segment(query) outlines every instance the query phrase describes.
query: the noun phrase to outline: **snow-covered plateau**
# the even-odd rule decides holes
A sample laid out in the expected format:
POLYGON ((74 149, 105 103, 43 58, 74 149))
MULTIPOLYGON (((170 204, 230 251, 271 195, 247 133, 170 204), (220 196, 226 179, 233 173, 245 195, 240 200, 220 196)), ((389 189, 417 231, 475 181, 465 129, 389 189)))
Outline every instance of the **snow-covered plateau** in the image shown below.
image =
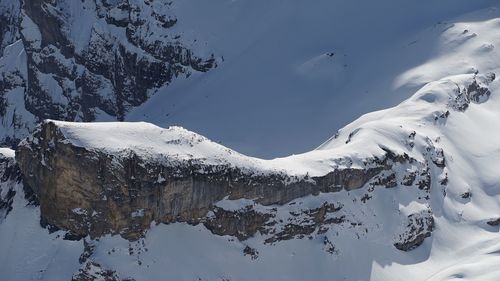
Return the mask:
POLYGON ((500 7, 493 1, 328 1, 171 1, 90 1, 24 1, 24 7, 17 1, 0 2, 0 56, 0 133, 15 150, 0 147, 0 280, 237 280, 433 280, 500 280, 500 83, 496 76, 500 73, 500 7), (180 55, 168 58, 178 64, 178 73, 134 86, 138 74, 121 64, 130 53, 147 65, 166 63, 156 51, 168 49, 171 43, 179 47, 180 55), (96 67, 88 51, 99 47, 98 33, 110 51, 114 74, 99 75, 107 64, 96 67), (39 29, 54 19, 62 20, 58 35, 39 29), (92 85, 101 102, 91 104, 84 102, 89 90, 82 85, 92 85), (304 151, 321 138, 328 139, 311 151, 273 159, 292 151, 304 151), (36 85, 53 96, 35 103, 36 85), (32 6, 42 5, 53 17, 40 16, 32 6), (131 81, 119 85, 115 83, 117 73, 131 81), (54 71, 53 65, 74 68, 70 71, 54 71), (140 96, 120 95, 122 89, 128 93, 145 91, 140 96), (140 19, 155 10, 157 18, 140 19), (68 108, 75 110, 69 115, 58 115, 68 108))

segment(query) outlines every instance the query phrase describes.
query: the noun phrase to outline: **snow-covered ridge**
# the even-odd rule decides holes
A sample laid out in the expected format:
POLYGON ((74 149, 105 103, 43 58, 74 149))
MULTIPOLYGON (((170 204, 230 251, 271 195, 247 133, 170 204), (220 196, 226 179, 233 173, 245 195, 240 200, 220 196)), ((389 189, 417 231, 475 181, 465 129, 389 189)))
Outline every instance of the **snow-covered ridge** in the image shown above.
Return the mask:
MULTIPOLYGON (((393 108, 365 115, 342 129, 333 137, 315 150, 308 153, 270 160, 249 157, 232 151, 197 134, 178 127, 165 129, 146 123, 71 123, 48 120, 45 124, 53 124, 64 137, 62 141, 77 146, 118 156, 131 150, 148 162, 158 156, 174 156, 183 161, 197 159, 208 164, 219 163, 262 170, 308 173, 320 175, 333 169, 370 166, 369 160, 389 154, 400 155, 415 165, 426 163, 422 171, 404 163, 381 173, 377 179, 356 190, 324 193, 298 198, 286 204, 266 206, 249 199, 232 200, 225 198, 214 205, 215 209, 207 214, 205 227, 180 224, 153 226, 141 242, 127 242, 116 236, 86 241, 94 245, 88 262, 96 261, 119 272, 121 276, 132 276, 140 280, 153 276, 164 268, 154 265, 173 245, 165 239, 189 234, 188 241, 202 239, 209 242, 199 249, 189 249, 190 252, 221 250, 230 253, 235 266, 245 264, 254 269, 267 268, 261 275, 266 280, 291 265, 313 272, 299 266, 313 263, 320 280, 325 280, 333 274, 350 277, 356 276, 355 280, 385 280, 413 272, 413 280, 449 280, 449 276, 463 272, 469 254, 489 262, 482 265, 495 272, 489 264, 497 259, 488 256, 488 251, 498 249, 494 244, 498 239, 493 223, 499 217, 500 209, 496 198, 498 177, 496 171, 499 156, 497 142, 500 138, 497 121, 495 117, 499 103, 498 82, 491 73, 483 74, 471 73, 446 77, 438 81, 427 84, 408 100, 393 108), (231 219, 248 220, 246 216, 260 216, 270 220, 259 233, 234 232, 230 235, 244 235, 245 241, 236 242, 234 238, 226 236, 214 238, 213 233, 225 234, 222 224, 231 225, 231 219), (430 176, 423 189, 419 185, 419 179, 409 185, 404 184, 404 175, 415 172, 430 176), (296 252, 308 259, 286 259, 270 268, 264 266, 280 255, 294 257, 296 252), (151 248, 165 244, 170 245, 160 253, 151 248), (141 262, 134 261, 138 266, 124 266, 131 261, 131 257, 141 262), (452 260, 449 252, 458 252, 452 260), (354 263, 363 270, 353 270, 354 263), (132 244, 134 253, 127 252, 132 244), (381 180, 388 180, 393 181, 385 184, 381 180), (141 264, 151 266, 142 269, 141 264)), ((247 270, 231 269, 228 274, 249 281, 247 270)), ((221 273, 206 269, 195 273, 201 276, 217 276, 221 273)), ((147 214, 147 209, 132 213, 133 219, 140 219, 147 214)), ((223 268, 228 261, 225 259, 211 263, 214 268, 223 268)), ((71 268, 85 271, 85 264, 71 268)), ((74 209, 75 215, 86 215, 79 209, 74 209)), ((187 253, 185 257, 188 261, 194 257, 187 253)), ((472 276, 482 275, 475 272, 472 276)))
MULTIPOLYGON (((311 195, 358 190, 365 192, 359 199, 363 204, 374 196, 375 188, 404 187, 408 197, 417 202, 414 206, 398 206, 402 214, 398 221, 414 218, 409 224, 421 226, 423 233, 400 232, 399 242, 392 242, 396 248, 406 251, 420 245, 433 230, 434 222, 428 202, 432 184, 441 189, 448 184, 448 148, 442 144, 448 139, 440 136, 450 119, 459 115, 467 115, 469 111, 486 103, 492 94, 488 87, 495 81, 495 74, 472 73, 447 77, 441 80, 427 84, 408 100, 393 108, 365 115, 346 127, 317 149, 303 154, 269 160, 264 160, 243 155, 180 127, 163 128, 143 122, 76 123, 48 120, 30 137, 21 142, 16 154, 17 162, 27 184, 32 187, 40 202, 43 219, 56 226, 73 232, 79 237, 99 237, 106 234, 119 234, 131 240, 140 238, 153 221, 167 223, 177 222, 204 223, 214 233, 247 238, 253 236, 257 229, 265 229, 264 223, 277 215, 273 209, 265 209, 268 213, 254 217, 251 205, 236 213, 249 219, 248 228, 233 232, 235 215, 230 210, 213 209, 214 216, 205 218, 219 200, 228 199, 248 199, 265 206, 273 205, 282 206, 294 200, 311 195)), ((323 220, 317 221, 306 228, 282 225, 283 230, 265 239, 267 244, 310 233, 323 224, 323 220)), ((311 219, 312 213, 327 211, 336 212, 336 207, 320 205, 314 210, 303 212, 311 219)), ((341 218, 333 218, 325 223, 344 222, 341 218)))
POLYGON ((399 155, 405 154, 420 161, 424 161, 424 152, 430 146, 434 146, 435 136, 446 121, 449 115, 466 111, 469 106, 487 101, 491 93, 487 86, 496 79, 493 73, 483 75, 475 73, 447 77, 435 82, 429 83, 408 100, 393 108, 367 114, 340 130, 336 135, 313 151, 302 154, 270 160, 265 160, 247 156, 225 147, 200 135, 180 127, 161 128, 155 125, 143 122, 126 122, 78 123, 49 120, 44 122, 53 123, 61 132, 67 141, 76 146, 97 150, 112 154, 133 151, 139 156, 148 157, 162 156, 181 161, 196 160, 208 165, 215 165, 219 164, 262 172, 276 171, 294 175, 322 176, 337 168, 366 168, 366 159, 381 158, 389 151, 399 155))
POLYGON ((111 154, 121 154, 133 151, 138 155, 146 158, 149 157, 165 156, 172 160, 182 161, 197 160, 203 161, 206 164, 217 165, 231 164, 234 166, 250 166, 258 164, 258 159, 251 158, 240 154, 219 144, 215 143, 200 135, 180 127, 170 127, 165 129, 149 123, 141 122, 112 122, 80 123, 46 120, 45 123, 53 123, 65 137, 65 141, 69 142, 73 145, 86 148, 92 150, 96 150, 111 154))

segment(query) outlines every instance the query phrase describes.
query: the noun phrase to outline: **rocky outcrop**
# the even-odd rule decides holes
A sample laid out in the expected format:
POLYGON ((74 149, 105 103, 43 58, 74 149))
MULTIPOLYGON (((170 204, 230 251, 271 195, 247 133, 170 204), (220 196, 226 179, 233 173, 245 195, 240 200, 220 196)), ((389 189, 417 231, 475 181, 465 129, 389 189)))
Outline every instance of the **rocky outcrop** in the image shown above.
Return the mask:
POLYGON ((100 264, 93 261, 86 262, 72 278, 71 281, 92 281, 96 280, 111 281, 136 281, 131 278, 120 278, 114 270, 103 268, 100 264))
POLYGON ((0 4, 0 57, 2 56, 4 51, 5 47, 13 43, 19 36, 20 21, 21 1, 3 1, 0 4))
POLYGON ((222 235, 228 235, 236 237, 241 240, 244 240, 255 235, 258 231, 263 232, 265 231, 265 225, 272 216, 274 215, 269 213, 261 213, 254 210, 250 205, 241 210, 231 211, 216 207, 212 211, 214 215, 208 217, 204 222, 205 227, 215 234, 222 235))
MULTIPOLYGON (((490 97, 491 93, 487 85, 496 79, 496 73, 488 73, 480 78, 482 83, 478 83, 478 78, 474 77, 474 78, 470 84, 464 87, 457 86, 457 93, 455 97, 449 102, 449 106, 455 110, 459 111, 463 111, 467 110, 471 102, 474 103, 483 103, 490 97)), ((445 115, 446 117, 449 113, 445 115)), ((477 75, 478 73, 474 74, 477 75)))
POLYGON ((398 249, 404 251, 409 251, 421 245, 427 237, 431 236, 431 234, 434 228, 434 221, 431 210, 427 210, 422 212, 413 214, 408 216, 408 221, 403 233, 399 234, 398 241, 393 245, 398 249))
POLYGON ((0 148, 0 222, 7 216, 12 209, 12 205, 14 197, 16 194, 15 185, 20 182, 21 178, 21 174, 19 169, 15 162, 12 151, 5 149, 4 150, 0 148))
POLYGON ((495 218, 497 219, 493 219, 489 221, 487 221, 487 224, 491 226, 499 226, 500 224, 500 218, 495 218))
MULTIPOLYGON (((33 135, 21 143, 15 156, 27 186, 31 186, 39 201, 43 223, 70 231, 69 238, 76 239, 85 236, 97 237, 107 234, 119 234, 131 240, 140 238, 152 223, 186 222, 192 224, 202 223, 216 235, 230 235, 243 240, 258 234, 265 236, 264 241, 270 243, 291 239, 318 236, 337 231, 338 227, 354 229, 358 238, 370 231, 376 231, 380 224, 370 226, 366 214, 378 209, 383 200, 376 190, 382 189, 399 196, 402 189, 409 194, 392 200, 392 212, 399 209, 394 225, 402 228, 391 232, 391 245, 402 251, 409 251, 422 244, 434 229, 434 219, 430 205, 431 187, 442 189, 436 193, 445 196, 448 183, 448 156, 442 146, 440 138, 412 128, 396 127, 398 137, 391 139, 385 137, 373 143, 359 140, 370 128, 349 130, 358 133, 343 135, 350 140, 347 145, 363 151, 365 145, 370 146, 369 153, 346 153, 322 148, 306 154, 268 161, 245 156, 183 129, 162 129, 152 125, 132 123, 85 124, 54 121, 45 121, 33 135), (344 194, 354 193, 357 197, 345 199, 353 202, 349 211, 337 214, 334 207, 316 205, 288 213, 283 206, 299 198, 340 191, 344 194), (235 201, 244 199, 256 204, 259 208, 223 208, 218 204, 224 200, 235 201), (353 206, 362 208, 369 205, 360 219, 353 206), (259 207, 278 208, 262 212, 259 207)), ((455 111, 466 110, 461 106, 455 108, 458 97, 467 104, 485 101, 488 96, 487 82, 494 79, 494 75, 479 76, 470 74, 456 92, 453 84, 448 82, 449 92, 421 92, 414 102, 427 103, 441 94, 445 110, 433 110, 422 117, 438 127, 455 111)), ((334 253, 335 245, 327 243, 334 253)))
MULTIPOLYGON (((320 235, 328 231, 328 228, 333 225, 345 222, 345 216, 341 215, 335 215, 338 211, 342 209, 342 205, 337 206, 334 204, 325 202, 320 207, 299 212, 290 212, 291 216, 278 231, 271 227, 268 229, 268 233, 273 234, 265 240, 265 243, 273 243, 284 240, 289 240, 297 237, 302 238, 307 235, 310 235, 315 232, 320 235), (332 216, 328 216, 331 214, 335 214, 332 216)), ((279 224, 281 222, 275 221, 271 225, 279 224)))
POLYGON ((0 5, 0 62, 0 83, 0 121, 6 133, 0 133, 0 143, 13 146, 31 130, 35 127, 35 123, 47 118, 72 121, 94 121, 101 118, 121 120, 131 108, 141 105, 161 87, 168 85, 176 79, 185 78, 196 72, 207 72, 218 64, 213 54, 202 56, 195 54, 196 44, 191 42, 187 46, 180 35, 171 30, 178 22, 170 7, 171 3, 162 1, 119 1, 97 0, 70 1, 34 0, 5 0, 0 5), (20 61, 13 62, 17 57, 22 57, 20 61), (12 44, 20 45, 14 48, 12 44))
POLYGON ((304 196, 324 192, 359 189, 376 176, 391 169, 392 165, 398 161, 408 162, 407 156, 399 158, 389 154, 383 159, 374 158, 369 161, 366 168, 352 168, 336 169, 323 176, 317 177, 295 177, 278 171, 265 173, 243 169, 237 166, 225 164, 213 165, 194 160, 171 162, 168 155, 157 158, 145 158, 130 150, 117 155, 102 150, 90 149, 72 144, 61 131, 57 124, 49 121, 44 123, 34 136, 21 143, 17 151, 16 157, 26 183, 33 188, 39 199, 43 221, 60 228, 69 230, 76 235, 97 237, 109 233, 119 234, 131 239, 137 238, 154 222, 170 222, 181 221, 196 223, 202 222, 208 211, 213 209, 217 217, 227 222, 234 218, 244 218, 235 223, 220 227, 218 223, 212 223, 212 231, 244 238, 252 235, 267 220, 256 215, 235 216, 213 208, 213 204, 225 198, 233 200, 243 198, 251 199, 262 205, 283 204, 304 196))

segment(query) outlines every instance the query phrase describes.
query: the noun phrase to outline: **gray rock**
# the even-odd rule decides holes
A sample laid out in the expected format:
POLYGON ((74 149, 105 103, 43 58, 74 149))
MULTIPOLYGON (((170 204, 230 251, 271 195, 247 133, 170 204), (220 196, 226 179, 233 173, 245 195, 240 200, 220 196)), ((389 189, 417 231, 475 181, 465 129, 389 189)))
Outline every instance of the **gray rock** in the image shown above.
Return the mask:
MULTIPOLYGON (((90 150, 72 145, 64 136, 54 122, 45 122, 32 137, 21 143, 15 155, 26 184, 32 187, 40 202, 42 221, 60 228, 71 231, 73 235, 97 237, 109 233, 120 234, 129 239, 138 239, 153 221, 166 223, 180 221, 192 223, 200 223, 214 204, 226 197, 230 199, 249 198, 263 205, 284 204, 294 199, 321 192, 334 192, 361 188, 376 175, 385 170, 390 170, 395 161, 409 161, 404 157, 397 157, 389 154, 383 159, 372 158, 366 168, 354 168, 336 169, 323 176, 299 179, 280 172, 266 174, 256 173, 227 165, 210 165, 195 161, 173 162, 142 158, 132 151, 123 152, 121 157, 98 150, 90 150), (159 174, 164 180, 158 182, 159 174)), ((246 235, 252 235, 257 227, 248 227, 264 222, 260 219, 257 223, 251 221, 245 226, 246 235)), ((226 232, 233 235, 239 231, 241 227, 227 222, 226 232)), ((212 227, 215 232, 224 232, 212 227)))
POLYGON ((161 87, 168 85, 176 79, 185 78, 196 72, 206 72, 215 67, 217 63, 214 55, 199 56, 183 43, 182 39, 169 30, 177 24, 177 19, 170 12, 168 2, 158 2, 154 8, 149 0, 139 1, 132 4, 127 1, 87 0, 82 1, 82 6, 89 4, 82 12, 96 17, 94 25, 98 26, 104 23, 104 28, 92 27, 88 39, 75 39, 72 25, 89 25, 84 22, 74 22, 73 11, 69 11, 69 6, 67 0, 60 1, 44 0, 8 0, 5 6, 0 5, 0 57, 4 47, 20 39, 26 54, 26 66, 18 66, 18 72, 0 68, 0 119, 15 120, 12 125, 3 125, 13 128, 7 137, 0 135, 0 144, 13 146, 31 130, 35 127, 35 123, 47 118, 70 121, 94 121, 102 115, 122 121, 129 110, 142 104, 161 87), (15 95, 24 94, 24 104, 8 104, 7 93, 16 88, 21 90, 15 95), (21 27, 23 22, 32 22, 35 26, 32 31, 23 31, 21 27), (6 116, 8 106, 15 107, 11 110, 15 116, 6 116), (33 116, 24 116, 21 109, 26 110, 33 116), (39 31, 41 41, 38 40, 34 29, 39 31), (27 73, 20 73, 23 68, 27 68, 27 73), (117 19, 117 13, 124 16, 117 19), (163 9, 156 9, 159 4, 163 9), (124 33, 123 37, 116 33, 124 33))

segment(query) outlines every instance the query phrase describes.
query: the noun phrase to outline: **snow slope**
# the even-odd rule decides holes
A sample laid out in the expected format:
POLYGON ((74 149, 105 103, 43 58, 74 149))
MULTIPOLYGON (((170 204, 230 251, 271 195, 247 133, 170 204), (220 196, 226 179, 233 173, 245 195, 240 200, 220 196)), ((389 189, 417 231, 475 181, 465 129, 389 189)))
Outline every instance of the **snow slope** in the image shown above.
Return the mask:
MULTIPOLYGON (((80 242, 62 240, 59 233, 49 234, 46 229, 40 227, 40 212, 39 208, 29 203, 25 198, 22 184, 16 181, 0 181, 0 201, 10 189, 17 193, 13 198, 12 209, 4 219, 2 210, 0 207, 0 246, 1 250, 0 261, 2 273, 1 280, 69 280, 79 266, 78 257, 82 251, 80 242)), ((0 160, 14 157, 14 151, 7 149, 0 149, 0 160)), ((4 176, 2 171, 0 176, 4 176)))
MULTIPOLYGON (((204 47, 225 58, 216 70, 202 75, 194 75, 186 80, 179 81, 161 90, 145 104, 132 111, 125 119, 132 121, 147 121, 163 127, 175 125, 190 129, 246 154, 259 157, 270 158, 311 150, 333 132, 364 113, 393 106, 406 99, 427 82, 438 80, 447 75, 429 73, 417 80, 399 79, 401 73, 447 52, 461 54, 459 42, 442 44, 442 33, 452 35, 447 29, 455 22, 467 22, 472 19, 463 14, 489 7, 496 1, 455 1, 451 0, 404 2, 393 0, 369 1, 342 1, 320 0, 310 2, 273 0, 241 1, 218 0, 209 1, 173 1, 172 10, 178 17, 184 38, 193 38, 206 43, 204 47)), ((459 75, 471 67, 479 67, 475 54, 460 59, 453 67, 442 69, 459 75)), ((487 35, 473 30, 478 36, 472 41, 487 43, 487 35)), ((496 10, 486 10, 483 18, 494 18, 496 10)), ((480 69, 484 73, 490 70, 480 69)))
MULTIPOLYGON (((393 106, 407 98, 425 83, 445 77, 430 73, 407 84, 408 78, 399 79, 400 73, 458 47, 457 42, 443 45, 436 42, 452 22, 467 21, 466 13, 487 8, 495 4, 495 0, 428 0, 406 3, 396 0, 365 1, 319 0, 308 2, 293 0, 247 1, 217 0, 208 2, 199 0, 174 1, 170 4, 138 0, 120 6, 116 0, 108 7, 105 1, 57 1, 36 18, 39 1, 30 0, 36 11, 20 10, 20 0, 6 0, 0 3, 0 10, 7 22, 20 21, 14 28, 9 25, 3 35, 0 54, 8 53, 0 59, 0 73, 7 75, 2 82, 10 84, 0 98, 8 107, 4 114, 0 103, 1 140, 13 145, 45 118, 79 121, 107 121, 123 117, 127 121, 145 121, 164 127, 172 125, 188 128, 244 153, 266 159, 310 150, 333 132, 363 113, 393 106), (154 40, 183 47, 178 59, 165 62, 159 69, 178 68, 169 79, 152 79, 159 74, 149 63, 155 64, 157 60, 151 58, 150 50, 161 52, 154 45, 154 40), (149 75, 137 75, 133 69, 120 70, 121 76, 113 80, 113 65, 121 65, 132 58, 115 58, 113 52, 119 44, 132 56, 142 58, 139 68, 149 75), (38 25, 46 19, 47 25, 54 24, 48 15, 58 15, 65 24, 60 28, 50 27, 63 34, 54 38, 58 47, 49 45, 40 50, 41 29, 38 25), (61 54, 61 35, 66 35, 78 56, 84 56, 84 65, 61 54), (205 73, 191 69, 196 57, 215 60, 217 67, 205 73), (127 30, 131 30, 147 48, 142 49, 127 40, 127 30), (129 19, 139 25, 128 29, 122 28, 132 7, 140 8, 140 12, 131 12, 129 19), (41 73, 27 75, 26 63, 41 73), (194 61, 183 61, 185 52, 189 52, 194 61), (174 25, 165 29, 158 27, 171 20, 174 25), (79 87, 83 78, 85 87, 79 87), (125 90, 117 90, 121 84, 125 90)), ((475 66, 476 61, 458 61, 453 74, 475 66)), ((495 17, 492 9, 487 17, 495 17)), ((481 41, 482 34, 473 40, 481 41)))

